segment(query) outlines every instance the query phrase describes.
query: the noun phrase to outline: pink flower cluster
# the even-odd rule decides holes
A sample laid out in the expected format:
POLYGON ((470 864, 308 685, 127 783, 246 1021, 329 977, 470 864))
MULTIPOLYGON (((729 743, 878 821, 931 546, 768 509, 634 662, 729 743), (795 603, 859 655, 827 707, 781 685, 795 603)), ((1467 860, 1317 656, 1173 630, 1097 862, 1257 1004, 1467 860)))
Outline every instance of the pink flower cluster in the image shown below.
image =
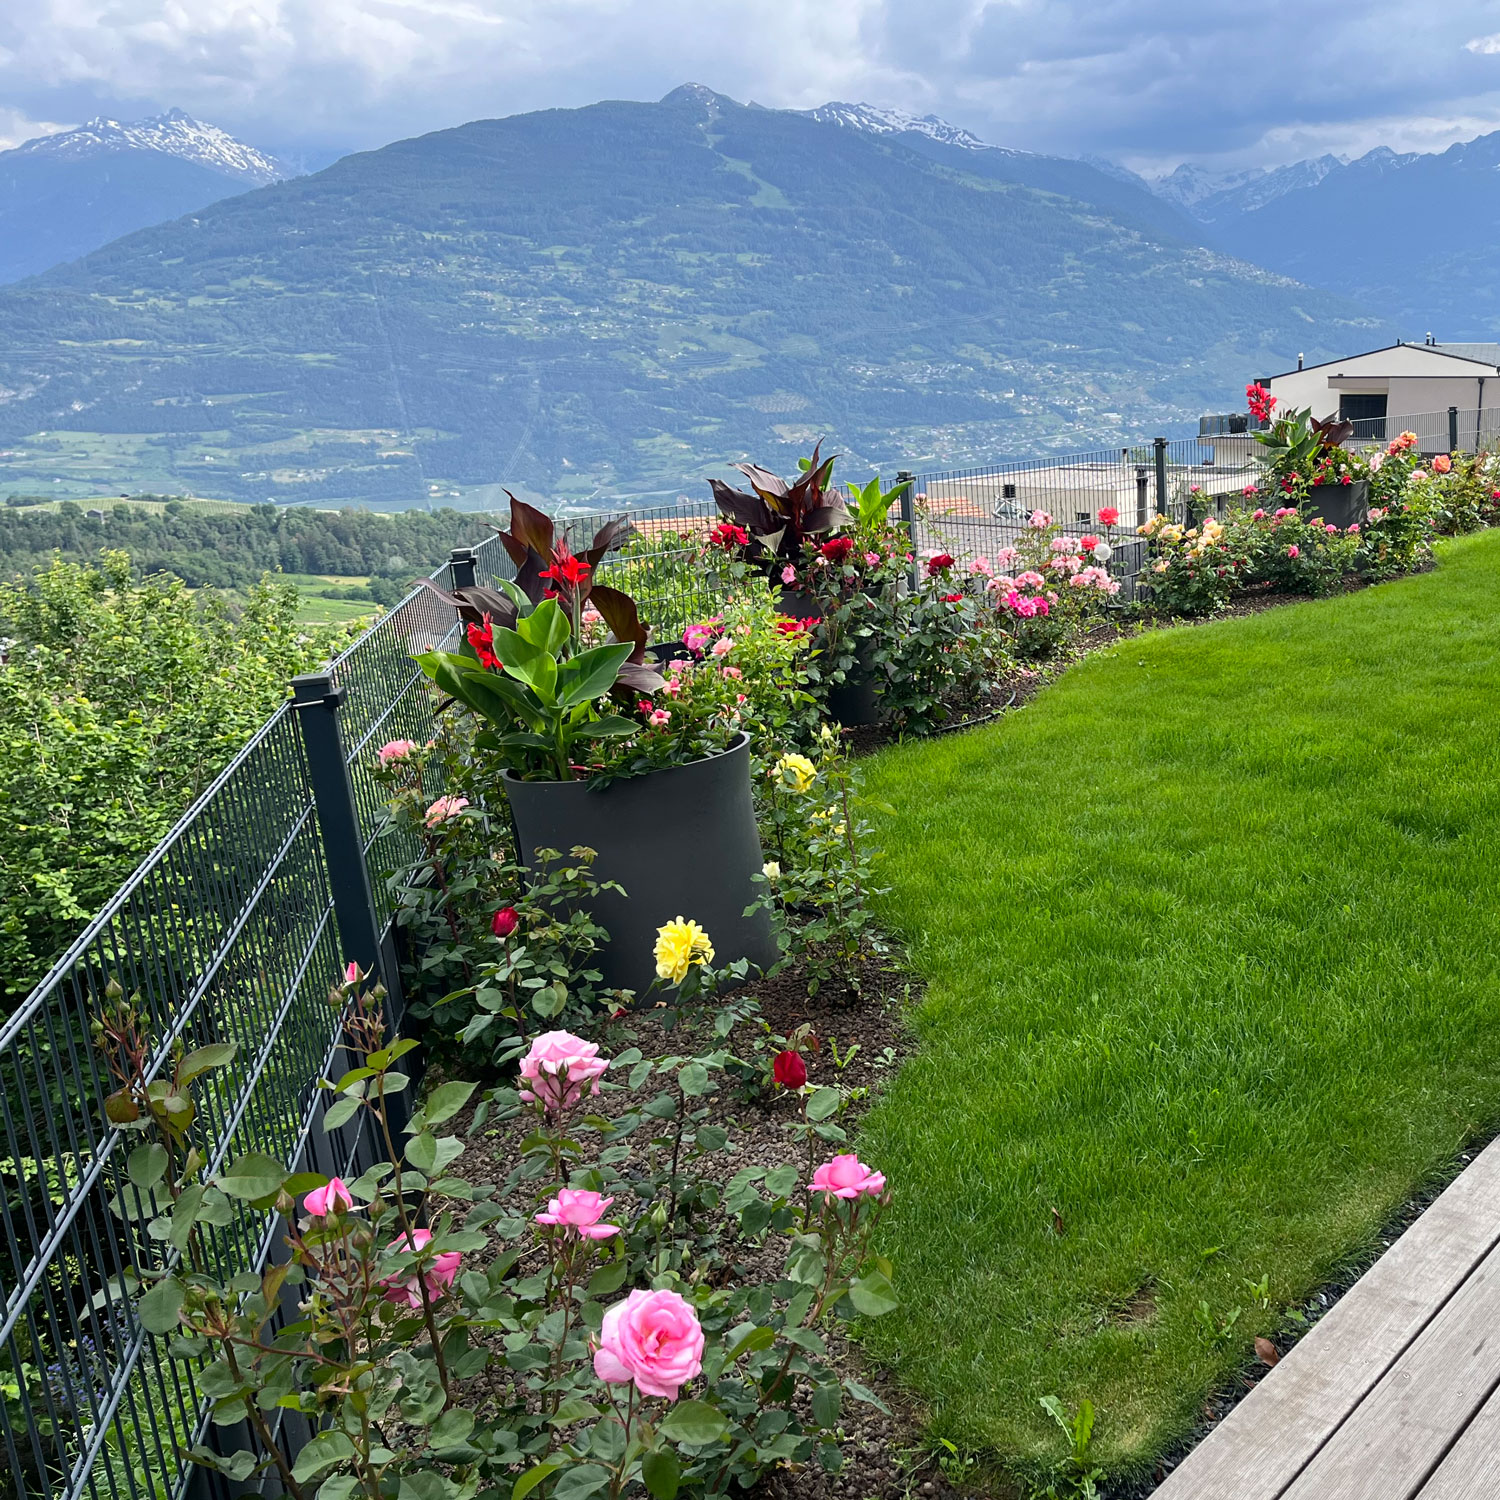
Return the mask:
POLYGON ((599 1092, 598 1078, 608 1069, 609 1060, 599 1057, 599 1047, 565 1031, 543 1033, 534 1040, 519 1069, 522 1080, 530 1086, 519 1091, 523 1101, 540 1103, 546 1112, 556 1114, 575 1107, 580 1101, 586 1087, 591 1095, 599 1092))
POLYGON ((1091 587, 1110 597, 1117 595, 1121 586, 1118 581, 1110 577, 1106 569, 1096 566, 1090 566, 1083 569, 1070 578, 1070 587, 1078 589, 1091 587))
POLYGON ((1046 617, 1050 612, 1050 607, 1046 598, 1038 596, 1025 596, 1013 589, 1002 598, 1002 604, 1019 618, 1028 619, 1039 616, 1046 617))
MULTIPOLYGON (((420 1279, 427 1289, 429 1302, 440 1298, 456 1278, 462 1257, 458 1251, 449 1251, 437 1254, 420 1279)), ((413 1274, 403 1278, 399 1274, 383 1280, 386 1300, 420 1311, 424 1305, 417 1276, 413 1274)), ((388 1249, 399 1252, 422 1251, 432 1240, 432 1232, 424 1227, 412 1231, 410 1241, 404 1233, 391 1242, 388 1249)))
POLYGON ((722 616, 716 616, 698 624, 690 625, 685 629, 682 639, 685 646, 696 655, 701 655, 718 636, 723 622, 722 616))
POLYGON ((397 761, 404 761, 420 747, 411 739, 397 739, 382 745, 377 752, 377 758, 382 767, 397 761))
POLYGON ((1028 524, 1032 529, 1043 530, 1050 528, 1054 523, 1052 515, 1040 509, 1036 509, 1030 515, 1028 524))
POLYGON ((443 796, 435 800, 427 809, 424 820, 427 827, 434 828, 443 822, 457 816, 470 805, 468 799, 460 796, 443 796))

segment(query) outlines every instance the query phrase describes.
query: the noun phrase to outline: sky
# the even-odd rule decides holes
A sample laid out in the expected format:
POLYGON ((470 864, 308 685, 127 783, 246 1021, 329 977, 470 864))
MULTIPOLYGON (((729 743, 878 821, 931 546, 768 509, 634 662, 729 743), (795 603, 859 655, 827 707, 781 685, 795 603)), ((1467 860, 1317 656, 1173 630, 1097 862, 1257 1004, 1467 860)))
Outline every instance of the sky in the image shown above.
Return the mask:
POLYGON ((1328 151, 1354 156, 1379 145, 1431 151, 1500 127, 1500 0, 1445 0, 1419 9, 1407 0, 1263 0, 1259 6, 1211 0, 530 0, 4 0, 0 5, 0 147, 101 114, 133 120, 177 106, 256 145, 317 165, 337 154, 486 117, 613 98, 656 99, 687 80, 770 106, 807 108, 836 98, 935 113, 994 143, 1067 155, 1101 155, 1153 175, 1188 159, 1221 170, 1277 165, 1328 151))

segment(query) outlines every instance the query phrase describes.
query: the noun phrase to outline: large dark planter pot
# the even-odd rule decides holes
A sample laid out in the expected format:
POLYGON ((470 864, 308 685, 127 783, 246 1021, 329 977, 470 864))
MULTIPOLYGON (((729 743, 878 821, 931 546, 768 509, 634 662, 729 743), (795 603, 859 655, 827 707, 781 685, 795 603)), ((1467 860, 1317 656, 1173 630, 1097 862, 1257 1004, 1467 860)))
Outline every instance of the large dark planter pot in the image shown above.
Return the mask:
POLYGON ((846 673, 844 683, 830 686, 828 694, 828 709, 831 716, 846 728, 862 727, 879 723, 878 673, 874 659, 876 647, 875 638, 867 636, 861 639, 855 653, 855 660, 846 673))
POLYGON ((730 750, 700 761, 618 781, 593 792, 585 782, 524 781, 507 770, 504 775, 523 863, 533 866, 536 849, 587 846, 598 852, 593 871, 600 881, 617 881, 628 894, 601 892, 592 904, 592 915, 611 935, 599 964, 606 987, 632 989, 641 997, 655 980, 654 944, 659 926, 679 916, 699 922, 715 947, 715 968, 742 957, 765 969, 779 957, 767 911, 743 914, 760 892, 752 880, 764 863, 751 797, 749 734, 742 733, 730 750))
POLYGON ((1365 480, 1357 480, 1347 485, 1335 484, 1313 486, 1309 490, 1305 509, 1309 518, 1317 518, 1344 530, 1356 522, 1364 523, 1369 507, 1369 483, 1365 480))
POLYGON ((815 596, 782 585, 780 592, 779 607, 781 613, 790 618, 798 620, 820 619, 822 615, 822 608, 815 596))

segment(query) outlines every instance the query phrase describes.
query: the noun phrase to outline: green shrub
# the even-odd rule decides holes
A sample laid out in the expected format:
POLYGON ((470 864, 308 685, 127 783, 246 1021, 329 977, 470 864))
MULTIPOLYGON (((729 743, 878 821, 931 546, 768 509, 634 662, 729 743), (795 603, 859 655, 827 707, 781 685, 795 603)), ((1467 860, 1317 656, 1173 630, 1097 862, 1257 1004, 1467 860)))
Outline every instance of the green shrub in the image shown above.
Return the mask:
POLYGON ((26 581, 0 584, 0 641, 8 642, 0 668, 0 991, 9 1006, 34 985, 54 958, 285 696, 289 678, 326 658, 341 632, 296 626, 297 591, 264 579, 237 614, 211 594, 193 594, 177 578, 135 578, 126 553, 104 552, 97 567, 55 560, 26 581))

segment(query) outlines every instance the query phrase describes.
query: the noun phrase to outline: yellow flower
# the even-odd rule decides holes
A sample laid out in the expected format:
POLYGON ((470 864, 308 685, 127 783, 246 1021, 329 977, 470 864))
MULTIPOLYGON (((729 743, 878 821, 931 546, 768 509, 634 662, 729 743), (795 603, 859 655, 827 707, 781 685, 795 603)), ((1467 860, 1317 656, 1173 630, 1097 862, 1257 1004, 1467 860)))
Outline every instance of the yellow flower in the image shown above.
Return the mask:
POLYGON ((763 874, 768 882, 775 883, 781 877, 781 868, 778 861, 768 861, 763 864, 763 874))
POLYGON ((680 986, 693 964, 711 963, 714 956, 714 949, 705 930, 697 923, 679 916, 659 928, 654 950, 657 976, 680 986))
POLYGON ((791 789, 799 793, 806 792, 817 778, 817 770, 813 763, 805 756, 793 752, 782 756, 775 766, 773 774, 791 789))

